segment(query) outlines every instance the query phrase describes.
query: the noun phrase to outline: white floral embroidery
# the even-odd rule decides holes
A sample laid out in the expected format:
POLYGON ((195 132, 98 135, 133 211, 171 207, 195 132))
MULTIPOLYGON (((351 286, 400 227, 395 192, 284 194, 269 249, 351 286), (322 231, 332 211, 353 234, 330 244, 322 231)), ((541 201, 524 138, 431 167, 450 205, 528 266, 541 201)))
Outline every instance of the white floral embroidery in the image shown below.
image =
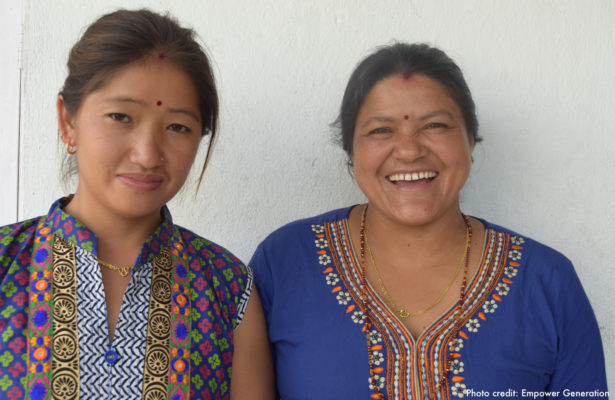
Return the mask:
POLYGON ((495 289, 500 296, 504 296, 508 294, 510 289, 510 287, 505 283, 501 282, 497 284, 496 289, 495 289))
POLYGON ((324 232, 324 226, 320 225, 311 225, 312 231, 318 234, 324 232))
POLYGON ((466 385, 462 383, 457 382, 451 389, 451 394, 460 398, 462 398, 467 394, 466 389, 466 385))
POLYGON ((324 265, 326 265, 330 263, 331 262, 331 258, 330 256, 326 254, 323 254, 319 256, 319 264, 324 265))
POLYGON ((517 270, 517 269, 511 266, 507 266, 504 270, 504 274, 509 278, 512 278, 516 276, 518 271, 517 270))
MULTIPOLYGON (((374 378, 379 389, 381 389, 383 388, 385 383, 385 378, 380 376, 376 374, 375 373, 374 378)), ((370 391, 375 389, 372 383, 371 377, 368 378, 369 384, 370 391)))
POLYGON ((340 305, 347 305, 351 298, 350 294, 347 292, 339 292, 336 297, 340 305))
POLYGON ((487 313, 494 313, 498 306, 495 300, 489 300, 488 302, 487 300, 483 306, 483 310, 487 313))
POLYGON ((451 340, 450 346, 451 350, 455 352, 459 352, 464 346, 463 341, 461 338, 457 338, 452 341, 451 340))
POLYGON ((337 284, 340 280, 337 274, 332 272, 328 274, 327 273, 325 280, 326 278, 326 283, 329 285, 333 285, 337 284))
POLYGON ((316 247, 323 249, 327 247, 327 241, 323 238, 318 238, 315 242, 316 247))
POLYGON ((471 332, 477 332, 479 327, 480 327, 480 324, 477 318, 473 318, 475 319, 470 319, 466 325, 466 328, 471 332))
POLYGON ((515 249, 516 250, 511 250, 509 253, 509 258, 514 261, 516 261, 520 259, 522 254, 521 253, 520 251, 515 249))
POLYGON ((358 324, 360 324, 364 323, 365 319, 365 314, 361 311, 355 311, 352 315, 351 317, 352 321, 358 324))
POLYGON ((370 333, 370 339, 372 343, 372 344, 376 344, 382 341, 382 336, 380 332, 372 330, 370 333))
POLYGON ((384 356, 381 352, 377 351, 373 351, 372 356, 372 360, 375 366, 376 365, 380 365, 383 361, 384 363, 384 356))
POLYGON ((461 361, 457 359, 455 359, 451 364, 451 370, 452 370, 454 374, 459 374, 464 372, 464 363, 461 361))
POLYGON ((513 236, 511 236, 511 242, 516 245, 520 245, 525 243, 525 241, 523 237, 513 236))

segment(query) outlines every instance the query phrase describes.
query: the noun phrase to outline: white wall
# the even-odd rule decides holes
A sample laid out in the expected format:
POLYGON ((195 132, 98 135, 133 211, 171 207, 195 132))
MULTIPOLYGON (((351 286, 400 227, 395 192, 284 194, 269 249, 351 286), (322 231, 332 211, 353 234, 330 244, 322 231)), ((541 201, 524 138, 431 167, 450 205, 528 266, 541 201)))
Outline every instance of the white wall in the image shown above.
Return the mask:
MULTIPOLYGON (((534 237, 566 253, 573 260, 596 311, 606 350, 609 380, 615 383, 615 360, 614 259, 615 137, 615 27, 615 3, 609 0, 586 2, 569 0, 465 1, 444 0, 314 1, 220 1, 186 0, 181 2, 93 0, 45 2, 26 0, 19 196, 19 219, 44 213, 53 199, 65 192, 57 183, 59 158, 53 101, 64 79, 67 52, 91 20, 117 6, 170 9, 177 18, 199 31, 215 61, 222 100, 221 131, 214 157, 199 193, 194 197, 194 185, 171 207, 177 221, 231 249, 247 262, 255 246, 269 231, 288 221, 363 200, 346 171, 343 152, 334 145, 328 125, 335 117, 346 81, 355 64, 374 47, 394 39, 427 42, 443 47, 463 68, 476 100, 484 141, 475 152, 474 171, 464 193, 464 210, 534 237)), ((12 111, 4 116, 15 118, 12 111)))
POLYGON ((23 4, 21 0, 0 3, 0 24, 2 35, 0 42, 0 99, 0 153, 0 185, 2 189, 0 193, 0 226, 13 222, 17 219, 18 189, 19 137, 20 72, 21 64, 20 56, 22 25, 22 8, 23 4))

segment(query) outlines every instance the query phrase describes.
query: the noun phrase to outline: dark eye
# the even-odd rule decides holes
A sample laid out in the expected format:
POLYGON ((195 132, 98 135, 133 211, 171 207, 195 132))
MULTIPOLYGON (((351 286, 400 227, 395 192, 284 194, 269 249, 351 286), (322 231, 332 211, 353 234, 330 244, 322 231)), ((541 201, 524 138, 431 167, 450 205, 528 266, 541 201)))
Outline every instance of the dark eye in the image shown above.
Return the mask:
POLYGON ((392 131, 392 129, 388 127, 379 127, 369 131, 369 134, 380 134, 391 133, 392 131))
POLYGON ((438 122, 431 122, 427 124, 426 124, 424 128, 427 129, 446 129, 450 127, 447 124, 438 122))
POLYGON ((112 113, 107 115, 113 120, 122 123, 127 123, 131 122, 131 120, 129 116, 125 114, 121 113, 112 113))
POLYGON ((175 132, 182 133, 191 133, 192 131, 191 129, 184 125, 173 123, 168 126, 168 129, 175 132))

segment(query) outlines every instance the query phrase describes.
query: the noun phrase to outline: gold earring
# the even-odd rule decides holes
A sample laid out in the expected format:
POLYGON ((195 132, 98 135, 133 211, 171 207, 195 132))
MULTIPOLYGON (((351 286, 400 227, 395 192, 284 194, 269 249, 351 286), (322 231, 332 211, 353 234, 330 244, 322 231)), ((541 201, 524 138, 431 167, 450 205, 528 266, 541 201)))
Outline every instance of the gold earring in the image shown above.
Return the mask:
POLYGON ((77 151, 77 150, 76 146, 70 146, 68 142, 66 142, 65 146, 66 152, 70 155, 74 155, 77 151))

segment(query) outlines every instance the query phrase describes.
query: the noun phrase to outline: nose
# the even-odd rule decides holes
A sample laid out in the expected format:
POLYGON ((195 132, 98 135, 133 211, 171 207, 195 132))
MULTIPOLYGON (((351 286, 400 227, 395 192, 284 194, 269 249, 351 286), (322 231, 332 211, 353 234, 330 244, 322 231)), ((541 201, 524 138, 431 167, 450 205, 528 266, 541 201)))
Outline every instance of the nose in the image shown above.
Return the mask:
POLYGON ((393 154, 396 158, 411 161, 424 155, 425 149, 420 132, 416 129, 410 126, 402 126, 399 130, 394 143, 393 154))
POLYGON ((160 166, 164 159, 163 149, 162 135, 158 133, 152 128, 144 128, 135 133, 130 154, 130 161, 146 169, 150 169, 160 166))

